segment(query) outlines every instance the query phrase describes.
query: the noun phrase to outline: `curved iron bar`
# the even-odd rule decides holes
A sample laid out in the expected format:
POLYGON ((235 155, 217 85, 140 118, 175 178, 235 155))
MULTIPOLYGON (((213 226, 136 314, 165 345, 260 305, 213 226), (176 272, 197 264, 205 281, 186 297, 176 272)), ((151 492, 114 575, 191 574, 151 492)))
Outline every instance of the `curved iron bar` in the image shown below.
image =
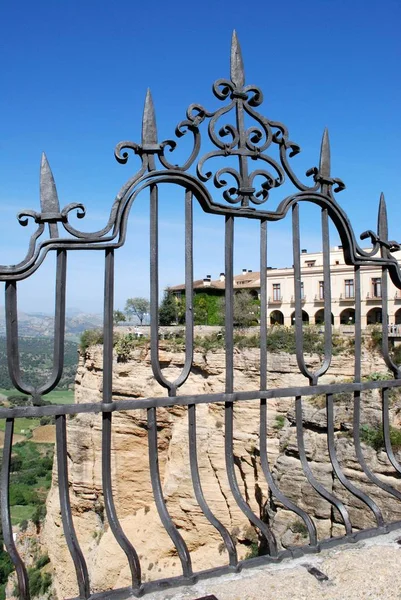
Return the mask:
POLYGON ((383 387, 382 394, 382 418, 383 436, 385 444, 386 453, 391 463, 397 472, 401 475, 401 466, 399 462, 396 458, 393 451, 390 434, 389 411, 389 390, 383 387))
POLYGON ((298 366, 302 374, 309 379, 310 385, 317 385, 318 378, 328 370, 331 360, 331 312, 327 310, 327 302, 330 298, 329 257, 327 212, 323 210, 322 218, 324 227, 324 234, 326 238, 323 245, 324 265, 324 290, 328 297, 325 302, 325 321, 330 323, 325 332, 325 350, 323 363, 315 372, 311 372, 308 368, 305 361, 303 347, 303 330, 301 286, 300 241, 299 218, 299 208, 298 203, 294 203, 292 211, 293 248, 294 266, 294 287, 295 309, 295 324, 296 354, 298 366))
MULTIPOLYGON (((268 547, 271 556, 277 556, 277 544, 275 538, 268 525, 256 516, 248 504, 244 499, 239 488, 234 465, 233 432, 233 402, 225 402, 225 452, 226 470, 230 488, 236 502, 238 506, 253 525, 259 529, 268 547)), ((225 295, 225 322, 226 326, 225 333, 226 379, 225 385, 225 389, 228 394, 233 392, 234 367, 233 358, 233 263, 234 229, 234 216, 226 217, 225 232, 225 278, 226 282, 225 295)))
POLYGON ((187 189, 185 199, 186 229, 186 319, 186 341, 184 366, 179 376, 172 383, 163 375, 159 360, 159 338, 158 334, 159 316, 158 254, 158 190, 157 185, 151 185, 150 190, 150 290, 151 340, 151 365, 154 376, 160 385, 168 389, 169 396, 175 396, 177 388, 181 386, 187 379, 191 370, 193 358, 193 324, 192 299, 192 193, 187 189))
POLYGON ((204 496, 200 480, 197 455, 196 426, 196 405, 191 403, 188 407, 189 446, 190 454, 190 463, 191 475, 196 499, 203 513, 212 525, 215 527, 222 537, 229 556, 229 565, 235 567, 239 564, 235 545, 233 539, 226 528, 214 515, 207 503, 204 496))
POLYGON ((267 419, 267 411, 266 400, 262 398, 260 406, 260 454, 262 470, 270 489, 279 502, 281 502, 285 508, 294 512, 303 520, 308 531, 309 539, 309 545, 314 547, 318 544, 316 527, 311 518, 306 512, 289 499, 279 488, 276 483, 271 472, 268 458, 266 441, 267 437, 267 429, 266 425, 267 419))
MULTIPOLYGON (((357 459, 363 471, 370 481, 391 495, 401 500, 401 493, 386 483, 382 481, 371 471, 366 462, 361 448, 360 431, 360 407, 361 391, 354 391, 353 422, 353 430, 354 446, 357 459)), ((355 368, 354 377, 356 384, 361 382, 361 292, 360 277, 360 268, 358 265, 355 269, 355 360, 355 368)))
POLYGON ((401 379, 401 373, 400 366, 395 364, 390 355, 389 347, 388 326, 389 319, 388 318, 388 281, 387 277, 388 269, 387 267, 382 267, 381 287, 382 295, 382 353, 384 361, 388 369, 392 371, 395 379, 401 379))
MULTIPOLYGON (((295 504, 281 492, 274 479, 270 468, 267 450, 267 404, 266 399, 260 399, 260 455, 262 471, 269 487, 273 495, 288 509, 296 513, 304 522, 309 534, 309 543, 312 547, 317 545, 317 532, 316 527, 309 515, 295 504)), ((267 390, 267 281, 266 277, 261 277, 260 282, 260 391, 267 390)), ((260 273, 266 273, 267 269, 267 221, 261 221, 260 228, 260 273)))
MULTIPOLYGON (((141 566, 137 552, 125 534, 118 518, 114 501, 112 485, 111 446, 112 424, 112 413, 102 412, 102 487, 107 518, 114 537, 126 556, 131 574, 132 587, 136 592, 141 593, 141 566)), ((113 315, 114 293, 114 249, 106 249, 105 254, 104 301, 103 346, 103 403, 108 404, 112 403, 113 351, 113 315)))
POLYGON ((10 470, 14 424, 14 419, 7 419, 6 422, 4 442, 2 454, 2 466, 0 479, 1 483, 0 495, 1 503, 1 519, 4 542, 7 551, 15 568, 17 575, 19 595, 20 600, 30 600, 28 577, 26 568, 18 552, 14 541, 12 527, 10 511, 9 491, 10 481, 10 470))
POLYGON ((57 460, 57 467, 60 505, 63 529, 69 551, 74 564, 80 596, 82 598, 87 600, 90 596, 90 585, 87 565, 77 538, 72 516, 68 483, 67 447, 66 424, 66 415, 58 415, 56 418, 56 438, 57 460))
POLYGON ((297 435, 298 450, 302 467, 308 481, 317 492, 334 507, 338 510, 342 518, 347 535, 352 534, 352 527, 350 521, 348 512, 342 501, 335 497, 332 493, 328 492, 324 486, 316 479, 310 467, 306 457, 303 434, 302 404, 302 400, 300 396, 297 396, 295 400, 296 427, 297 435))
POLYGON ((379 487, 399 500, 401 500, 401 492, 379 479, 369 468, 363 455, 360 438, 360 406, 361 392, 354 392, 354 417, 353 421, 354 439, 354 444, 357 458, 364 472, 371 481, 379 487))
POLYGON ((329 455, 335 474, 344 487, 351 493, 365 504, 373 513, 379 527, 384 527, 384 520, 380 509, 374 501, 369 496, 352 484, 344 474, 338 460, 335 447, 334 430, 334 421, 333 398, 333 394, 326 394, 327 429, 327 438, 329 455))
POLYGON ((323 361, 320 368, 315 373, 316 381, 321 375, 325 374, 331 365, 332 355, 332 332, 331 309, 331 282, 330 259, 330 249, 329 226, 327 209, 323 209, 321 214, 322 222, 322 237, 323 259, 323 284, 324 306, 324 354, 323 361))
POLYGON ((18 334, 17 289, 17 282, 7 282, 5 290, 6 300, 6 310, 7 316, 6 321, 7 351, 8 367, 10 378, 14 386, 21 392, 32 396, 34 404, 41 396, 50 392, 56 387, 60 380, 63 372, 64 360, 65 319, 66 301, 66 278, 67 256, 66 250, 57 250, 55 308, 53 365, 52 372, 47 382, 37 387, 24 382, 20 368, 18 334))
POLYGON ((164 497, 160 478, 158 452, 157 433, 157 425, 156 408, 148 408, 147 412, 149 451, 149 459, 152 488, 157 510, 163 525, 174 545, 176 549, 181 562, 184 577, 192 577, 193 573, 190 554, 187 545, 173 522, 167 509, 164 497))

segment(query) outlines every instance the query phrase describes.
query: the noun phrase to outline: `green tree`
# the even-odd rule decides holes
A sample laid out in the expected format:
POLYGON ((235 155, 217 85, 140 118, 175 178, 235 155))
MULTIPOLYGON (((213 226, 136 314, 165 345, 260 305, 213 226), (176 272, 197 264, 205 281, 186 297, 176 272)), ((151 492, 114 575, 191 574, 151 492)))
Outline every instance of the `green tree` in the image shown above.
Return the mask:
MULTIPOLYGON (((248 327, 252 325, 257 324, 260 310, 260 303, 258 299, 254 298, 250 292, 246 290, 242 290, 234 294, 233 307, 233 320, 234 326, 241 327, 248 327)), ((221 309, 224 314, 225 308, 225 298, 221 298, 221 309)))
POLYGON ((4 588, 8 578, 9 574, 15 569, 9 555, 4 549, 4 542, 1 524, 0 525, 0 599, 3 600, 5 597, 5 592, 4 588))
POLYGON ((159 324, 164 326, 173 324, 174 323, 178 323, 178 317, 177 302, 173 294, 172 294, 167 290, 165 290, 163 299, 160 305, 159 310, 159 324))
POLYGON ((128 317, 136 316, 139 320, 141 325, 143 324, 143 320, 145 316, 149 311, 150 307, 150 302, 146 298, 140 297, 135 297, 127 299, 125 307, 125 312, 128 317))
POLYGON ((193 306, 194 306, 194 325, 207 325, 209 320, 208 318, 209 314, 208 307, 208 298, 207 294, 200 293, 202 294, 195 294, 193 306))
POLYGON ((234 295, 234 302, 233 309, 234 325, 242 327, 248 327, 258 322, 259 310, 259 301, 253 297, 251 293, 245 290, 242 290, 234 295))
POLYGON ((121 311, 117 309, 113 311, 113 322, 116 327, 119 323, 127 321, 126 320, 126 315, 121 311))

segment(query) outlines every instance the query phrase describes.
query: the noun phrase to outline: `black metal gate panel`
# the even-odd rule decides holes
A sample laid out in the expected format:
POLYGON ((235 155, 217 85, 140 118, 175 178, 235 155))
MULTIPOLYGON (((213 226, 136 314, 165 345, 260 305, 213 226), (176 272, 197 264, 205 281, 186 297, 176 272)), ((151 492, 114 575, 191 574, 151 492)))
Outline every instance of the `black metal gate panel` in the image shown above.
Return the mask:
POLYGON ((381 390, 383 433, 386 453, 398 478, 401 473, 390 439, 389 412, 389 391, 401 385, 400 367, 394 363, 390 352, 387 323, 388 277, 401 290, 401 270, 393 252, 401 247, 389 240, 385 200, 381 197, 377 232, 365 231, 360 237, 371 241, 370 251, 360 248, 347 216, 333 196, 345 188, 343 182, 331 175, 328 131, 324 131, 319 166, 307 170, 305 182, 292 169, 291 158, 300 152, 300 147, 290 140, 286 126, 259 113, 263 98, 262 90, 246 83, 240 47, 235 32, 232 38, 230 79, 218 79, 213 85, 213 94, 223 105, 212 112, 198 104, 189 105, 185 119, 176 126, 176 137, 192 138, 192 149, 183 165, 172 164, 166 152, 174 154, 178 141, 158 141, 155 114, 150 92, 146 95, 141 143, 121 141, 114 151, 118 163, 127 164, 129 150, 141 160, 141 167, 120 190, 111 209, 106 227, 89 235, 71 226, 68 215, 74 210, 80 219, 86 215, 82 204, 70 204, 61 210, 52 173, 44 156, 41 167, 41 213, 26 209, 17 216, 22 226, 32 219, 37 224, 25 259, 17 265, 0 267, 0 280, 5 282, 6 324, 9 375, 16 389, 32 397, 33 406, 0 408, 0 418, 6 420, 1 479, 1 517, 5 544, 17 572, 20 600, 30 599, 27 571, 14 542, 10 515, 9 486, 14 420, 19 417, 56 416, 58 482, 64 535, 75 567, 80 599, 137 597, 153 589, 191 582, 218 572, 236 572, 246 564, 238 559, 234 537, 213 513, 204 496, 198 466, 196 420, 199 403, 224 403, 225 464, 232 495, 242 512, 263 538, 267 554, 248 561, 246 566, 271 562, 389 531, 400 526, 401 522, 387 523, 375 501, 346 477, 339 463, 334 442, 334 395, 346 391, 354 396, 353 444, 361 469, 374 485, 401 501, 401 492, 381 480, 369 467, 361 450, 360 427, 361 394, 367 390, 381 390), (267 223, 281 220, 292 214, 296 359, 305 385, 269 390, 267 383, 267 277, 261 276, 260 305, 260 386, 252 391, 237 391, 234 386, 233 255, 235 226, 238 219, 255 219, 260 225, 260 274, 267 271, 267 223), (143 190, 149 193, 150 221, 151 361, 154 379, 166 390, 163 397, 119 401, 113 399, 113 297, 115 251, 125 244, 130 208, 143 190), (111 444, 113 413, 146 409, 150 473, 155 504, 162 522, 175 547, 182 566, 182 576, 142 583, 140 557, 120 524, 113 497, 111 471, 111 444), (132 580, 130 588, 92 594, 86 561, 74 529, 69 493, 66 426, 66 416, 81 413, 102 414, 102 485, 108 523, 129 564, 132 580), (104 317, 103 402, 68 405, 43 405, 42 399, 57 386, 63 371, 67 254, 75 250, 104 252, 104 317), (179 392, 192 370, 194 343, 193 290, 193 204, 195 200, 205 212, 221 216, 225 222, 225 393, 191 395, 179 392), (187 406, 190 467, 195 497, 205 517, 218 530, 227 551, 228 565, 206 572, 194 573, 189 549, 169 513, 163 493, 158 461, 157 411, 158 407, 187 406), (185 206, 185 363, 179 376, 172 381, 163 371, 159 360, 158 188, 167 183, 183 195, 185 206), (236 472, 233 449, 233 415, 235 404, 252 400, 260 401, 260 462, 270 493, 287 509, 294 512, 304 522, 310 541, 301 548, 280 549, 270 526, 255 514, 242 494, 236 472), (295 398, 297 444, 302 468, 311 486, 340 513, 346 535, 319 541, 315 522, 308 513, 284 495, 271 471, 267 451, 267 399, 295 398), (18 334, 17 283, 35 273, 52 251, 57 258, 53 370, 48 380, 36 387, 24 379, 20 367, 18 334), (321 208, 324 285, 324 355, 319 367, 312 370, 305 359, 302 311, 299 203, 312 203, 321 208), (332 341, 329 226, 330 219, 339 233, 346 264, 353 266, 355 282, 355 350, 353 382, 337 384, 321 383, 321 377, 329 371, 332 358, 332 341), (376 528, 361 531, 354 528, 346 505, 315 478, 305 452, 302 399, 322 393, 326 397, 328 451, 334 474, 348 492, 364 503, 374 516, 376 528), (363 381, 361 375, 361 267, 373 266, 382 270, 382 353, 392 379, 363 381), (274 212, 266 208, 270 192, 286 181, 291 183, 294 191, 282 200, 274 212), (215 172, 210 165, 217 160, 223 165, 215 172), (278 151, 279 161, 268 154, 272 149, 278 151))

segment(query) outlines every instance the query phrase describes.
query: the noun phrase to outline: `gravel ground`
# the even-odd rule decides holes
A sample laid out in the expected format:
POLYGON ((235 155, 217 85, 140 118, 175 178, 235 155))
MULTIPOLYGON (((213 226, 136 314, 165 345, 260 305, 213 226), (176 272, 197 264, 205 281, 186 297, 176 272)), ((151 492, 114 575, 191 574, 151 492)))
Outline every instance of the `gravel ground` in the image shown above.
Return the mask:
POLYGON ((397 543, 401 535, 400 531, 394 532, 355 544, 350 544, 324 551, 317 555, 311 555, 279 564, 247 569, 236 575, 228 575, 200 582, 191 588, 186 587, 145 595, 146 600, 193 600, 212 594, 219 600, 360 600, 386 600, 401 599, 401 545, 397 543), (307 570, 314 567, 327 576, 328 580, 320 581, 307 570))

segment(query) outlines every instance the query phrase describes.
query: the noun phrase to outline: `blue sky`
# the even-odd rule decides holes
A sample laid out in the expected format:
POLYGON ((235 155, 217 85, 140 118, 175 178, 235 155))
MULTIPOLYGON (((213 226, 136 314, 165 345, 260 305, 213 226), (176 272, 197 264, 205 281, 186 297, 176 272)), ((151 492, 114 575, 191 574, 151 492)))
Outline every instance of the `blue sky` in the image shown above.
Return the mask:
MULTIPOLYGON (((1 12, 1 70, 2 74, 0 156, 0 264, 11 264, 22 259, 26 251, 30 230, 19 226, 14 214, 22 208, 39 209, 38 176, 41 152, 45 150, 55 176, 61 207, 71 202, 84 202, 88 216, 78 225, 87 230, 99 229, 106 221, 113 200, 120 187, 133 175, 138 163, 133 159, 121 166, 113 158, 114 145, 124 139, 140 141, 141 117, 147 86, 151 88, 155 104, 160 139, 171 138, 189 103, 198 102, 213 111, 219 104, 210 91, 214 80, 228 76, 231 30, 237 29, 245 62, 246 81, 261 86, 265 96, 259 112, 288 126, 291 138, 302 146, 302 154, 292 163, 299 174, 317 164, 321 135, 326 125, 330 132, 333 176, 342 177, 348 188, 336 198, 348 213, 356 233, 375 228, 379 193, 385 191, 390 219, 390 238, 400 240, 401 194, 401 44, 400 40, 401 6, 398 0, 319 0, 244 3, 237 0, 198 3, 170 2, 41 1, 33 2, 4 3, 1 12)), ((116 306, 123 306, 127 296, 148 295, 148 209, 145 197, 132 210, 127 246, 119 252, 116 268, 116 306)), ((160 288, 183 281, 183 201, 170 193, 161 202, 160 230, 161 256, 160 288)), ((68 305, 99 313, 102 305, 102 255, 76 253, 69 262, 68 305)), ((225 269, 222 220, 195 211, 195 277, 216 276, 225 269)), ((30 281, 21 284, 20 307, 24 310, 52 310, 53 263, 51 259, 30 281)), ((241 223, 236 238, 235 268, 259 270, 256 223, 241 223)), ((292 263, 288 222, 270 225, 269 265, 282 266, 292 263)), ((305 214, 302 245, 310 250, 319 250, 318 211, 305 214)), ((268 206, 275 207, 285 192, 279 189, 272 191, 268 206)))

